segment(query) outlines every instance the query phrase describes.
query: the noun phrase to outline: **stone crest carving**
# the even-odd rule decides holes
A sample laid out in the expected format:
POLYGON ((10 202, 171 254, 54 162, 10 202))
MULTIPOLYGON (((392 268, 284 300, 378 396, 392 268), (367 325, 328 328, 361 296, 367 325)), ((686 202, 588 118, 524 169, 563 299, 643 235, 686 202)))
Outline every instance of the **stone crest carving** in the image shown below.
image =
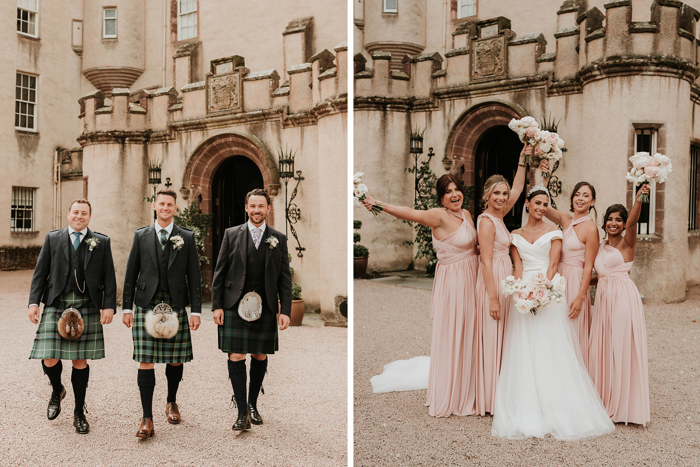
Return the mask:
POLYGON ((476 82, 502 79, 506 78, 507 72, 507 48, 504 35, 499 37, 489 38, 472 41, 472 49, 471 53, 472 57, 471 78, 471 82, 476 82))
POLYGON ((225 74, 207 75, 207 114, 237 112, 243 112, 242 97, 242 81, 240 71, 233 71, 235 72, 225 74))

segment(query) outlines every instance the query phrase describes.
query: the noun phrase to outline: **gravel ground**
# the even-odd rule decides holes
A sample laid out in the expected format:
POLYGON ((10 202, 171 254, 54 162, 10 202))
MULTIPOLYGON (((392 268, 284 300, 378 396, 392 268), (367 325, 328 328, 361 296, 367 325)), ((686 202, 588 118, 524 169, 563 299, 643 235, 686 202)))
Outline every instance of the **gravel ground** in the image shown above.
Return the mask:
POLYGON ((645 303, 649 360, 651 423, 645 428, 617 423, 615 433, 586 441, 562 442, 551 437, 518 441, 505 440, 491 436, 491 418, 475 416, 439 419, 428 416, 425 403, 426 390, 373 394, 369 379, 382 372, 383 365, 392 361, 430 354, 431 321, 429 315, 430 291, 355 280, 354 388, 354 466, 425 465, 497 465, 501 466, 540 465, 590 465, 681 466, 700 465, 700 297, 700 288, 690 288, 687 301, 679 304, 645 303))
POLYGON ((229 407, 232 392, 228 377, 225 357, 217 348, 216 328, 209 310, 204 311, 202 327, 192 335, 195 360, 186 364, 177 402, 184 420, 180 425, 168 425, 165 416, 167 385, 163 364, 156 365, 156 390, 154 398, 154 419, 156 434, 152 439, 138 440, 135 436, 141 417, 140 397, 136 383, 137 363, 132 360, 132 335, 121 322, 121 312, 104 328, 107 358, 91 362, 91 375, 86 399, 91 430, 88 435, 77 435, 72 425, 73 396, 70 384, 70 362, 64 362, 63 382, 68 391, 59 417, 53 421, 46 420, 46 409, 51 389, 38 361, 27 360, 36 328, 27 320, 26 309, 32 271, 0 272, 0 314, 7 318, 0 330, 0 343, 5 353, 0 390, 3 412, 0 422, 0 466, 29 465, 149 465, 164 464, 189 466, 252 465, 279 466, 339 466, 347 464, 347 329, 324 327, 320 316, 306 315, 304 325, 280 332, 280 352, 270 358, 270 368, 264 384, 266 393, 260 396, 259 409, 266 423, 240 434, 231 431, 237 410, 229 407))

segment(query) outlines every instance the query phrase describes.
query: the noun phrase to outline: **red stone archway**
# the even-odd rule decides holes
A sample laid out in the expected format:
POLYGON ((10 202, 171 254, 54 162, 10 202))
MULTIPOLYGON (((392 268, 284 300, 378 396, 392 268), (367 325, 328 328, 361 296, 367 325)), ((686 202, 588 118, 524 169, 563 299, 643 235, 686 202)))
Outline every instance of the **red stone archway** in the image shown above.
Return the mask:
POLYGON ((446 154, 453 162, 452 173, 461 174, 463 169, 462 181, 467 185, 475 185, 475 152, 480 138, 487 129, 497 125, 506 125, 514 118, 518 119, 522 116, 509 106, 501 103, 489 102, 469 109, 457 122, 454 126, 447 143, 446 154))
MULTIPOLYGON (((183 187, 189 189, 188 202, 198 201, 201 194, 201 211, 207 213, 214 213, 212 194, 212 181, 218 167, 229 158, 236 156, 243 156, 253 161, 261 172, 265 188, 272 199, 279 193, 279 178, 276 163, 265 146, 256 137, 227 133, 212 137, 201 143, 194 152, 187 164, 183 177, 183 187)), ((202 264, 202 274, 205 281, 211 283, 213 273, 212 268, 214 261, 212 239, 213 235, 209 234, 205 241, 205 254, 210 258, 211 262, 202 264)), ((275 224, 274 206, 267 219, 267 223, 273 228, 275 224)))

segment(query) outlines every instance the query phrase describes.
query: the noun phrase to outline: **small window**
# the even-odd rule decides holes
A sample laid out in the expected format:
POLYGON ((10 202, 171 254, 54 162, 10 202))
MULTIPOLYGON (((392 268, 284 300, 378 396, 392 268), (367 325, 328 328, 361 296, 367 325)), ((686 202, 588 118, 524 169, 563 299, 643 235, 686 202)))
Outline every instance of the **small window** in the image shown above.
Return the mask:
POLYGON ((16 73, 16 94, 15 117, 15 127, 19 129, 36 131, 36 113, 37 91, 37 77, 20 73, 16 73))
MULTIPOLYGON (((637 228, 637 234, 653 234, 655 231, 655 217, 651 214, 656 212, 656 182, 650 183, 649 203, 642 204, 641 212, 637 228)), ((653 155, 657 152, 657 130, 652 128, 638 129, 635 132, 635 144, 634 153, 642 152, 646 152, 653 155)), ((636 184, 633 189, 633 195, 636 195, 638 188, 636 184)))
POLYGON ((117 8, 103 8, 103 38, 117 38, 117 8))
POLYGON ((690 178, 689 201, 689 217, 688 230, 698 230, 700 227, 700 146, 691 145, 690 154, 690 178))
POLYGON ((38 0, 17 0, 17 31, 20 33, 35 37, 37 37, 38 0))
POLYGON ((398 0, 383 0, 383 12, 386 13, 398 13, 398 0))
POLYGON ((458 18, 465 18, 473 16, 476 16, 477 12, 477 0, 459 0, 459 7, 458 18))
POLYGON ((185 40, 197 37, 197 0, 178 0, 178 40, 185 40))
POLYGON ((31 232, 35 231, 34 212, 34 204, 36 188, 20 187, 13 187, 11 209, 11 231, 16 232, 31 232))

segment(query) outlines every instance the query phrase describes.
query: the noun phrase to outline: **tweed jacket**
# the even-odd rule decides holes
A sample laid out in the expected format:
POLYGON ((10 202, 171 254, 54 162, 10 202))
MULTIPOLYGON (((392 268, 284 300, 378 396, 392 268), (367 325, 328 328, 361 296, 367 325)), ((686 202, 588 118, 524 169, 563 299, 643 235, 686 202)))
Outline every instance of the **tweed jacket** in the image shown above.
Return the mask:
MULTIPOLYGON (((161 252, 157 251, 155 226, 152 224, 136 230, 127 264, 123 292, 122 309, 132 309, 134 303, 141 308, 147 307, 156 293, 159 282, 158 256, 161 252)), ((172 245, 169 256, 167 270, 167 278, 173 306, 181 310, 190 304, 192 313, 201 313, 201 275, 199 261, 194 232, 188 229, 174 225, 168 241, 179 235, 185 243, 179 250, 172 245)))
MULTIPOLYGON (((212 310, 225 308, 230 309, 234 307, 241 297, 245 281, 246 270, 247 238, 250 234, 247 223, 227 229, 225 231, 213 278, 212 291, 212 310)), ((291 296, 292 284, 289 263, 286 235, 266 225, 265 238, 275 237, 279 243, 273 248, 262 239, 259 248, 265 248, 265 289, 266 301, 269 307, 276 305, 279 297, 280 307, 280 312, 288 316, 291 314, 291 296)), ((278 309, 271 310, 276 314, 278 309)))
MULTIPOLYGON (((68 228, 48 232, 38 258, 31 284, 29 305, 43 303, 48 307, 62 293, 68 281, 73 279, 70 274, 70 257, 72 246, 68 228)), ((105 309, 111 309, 116 311, 116 277, 109 237, 105 235, 87 229, 83 243, 93 238, 98 242, 94 247, 88 247, 85 255, 84 272, 87 291, 94 306, 100 310, 105 309)))

